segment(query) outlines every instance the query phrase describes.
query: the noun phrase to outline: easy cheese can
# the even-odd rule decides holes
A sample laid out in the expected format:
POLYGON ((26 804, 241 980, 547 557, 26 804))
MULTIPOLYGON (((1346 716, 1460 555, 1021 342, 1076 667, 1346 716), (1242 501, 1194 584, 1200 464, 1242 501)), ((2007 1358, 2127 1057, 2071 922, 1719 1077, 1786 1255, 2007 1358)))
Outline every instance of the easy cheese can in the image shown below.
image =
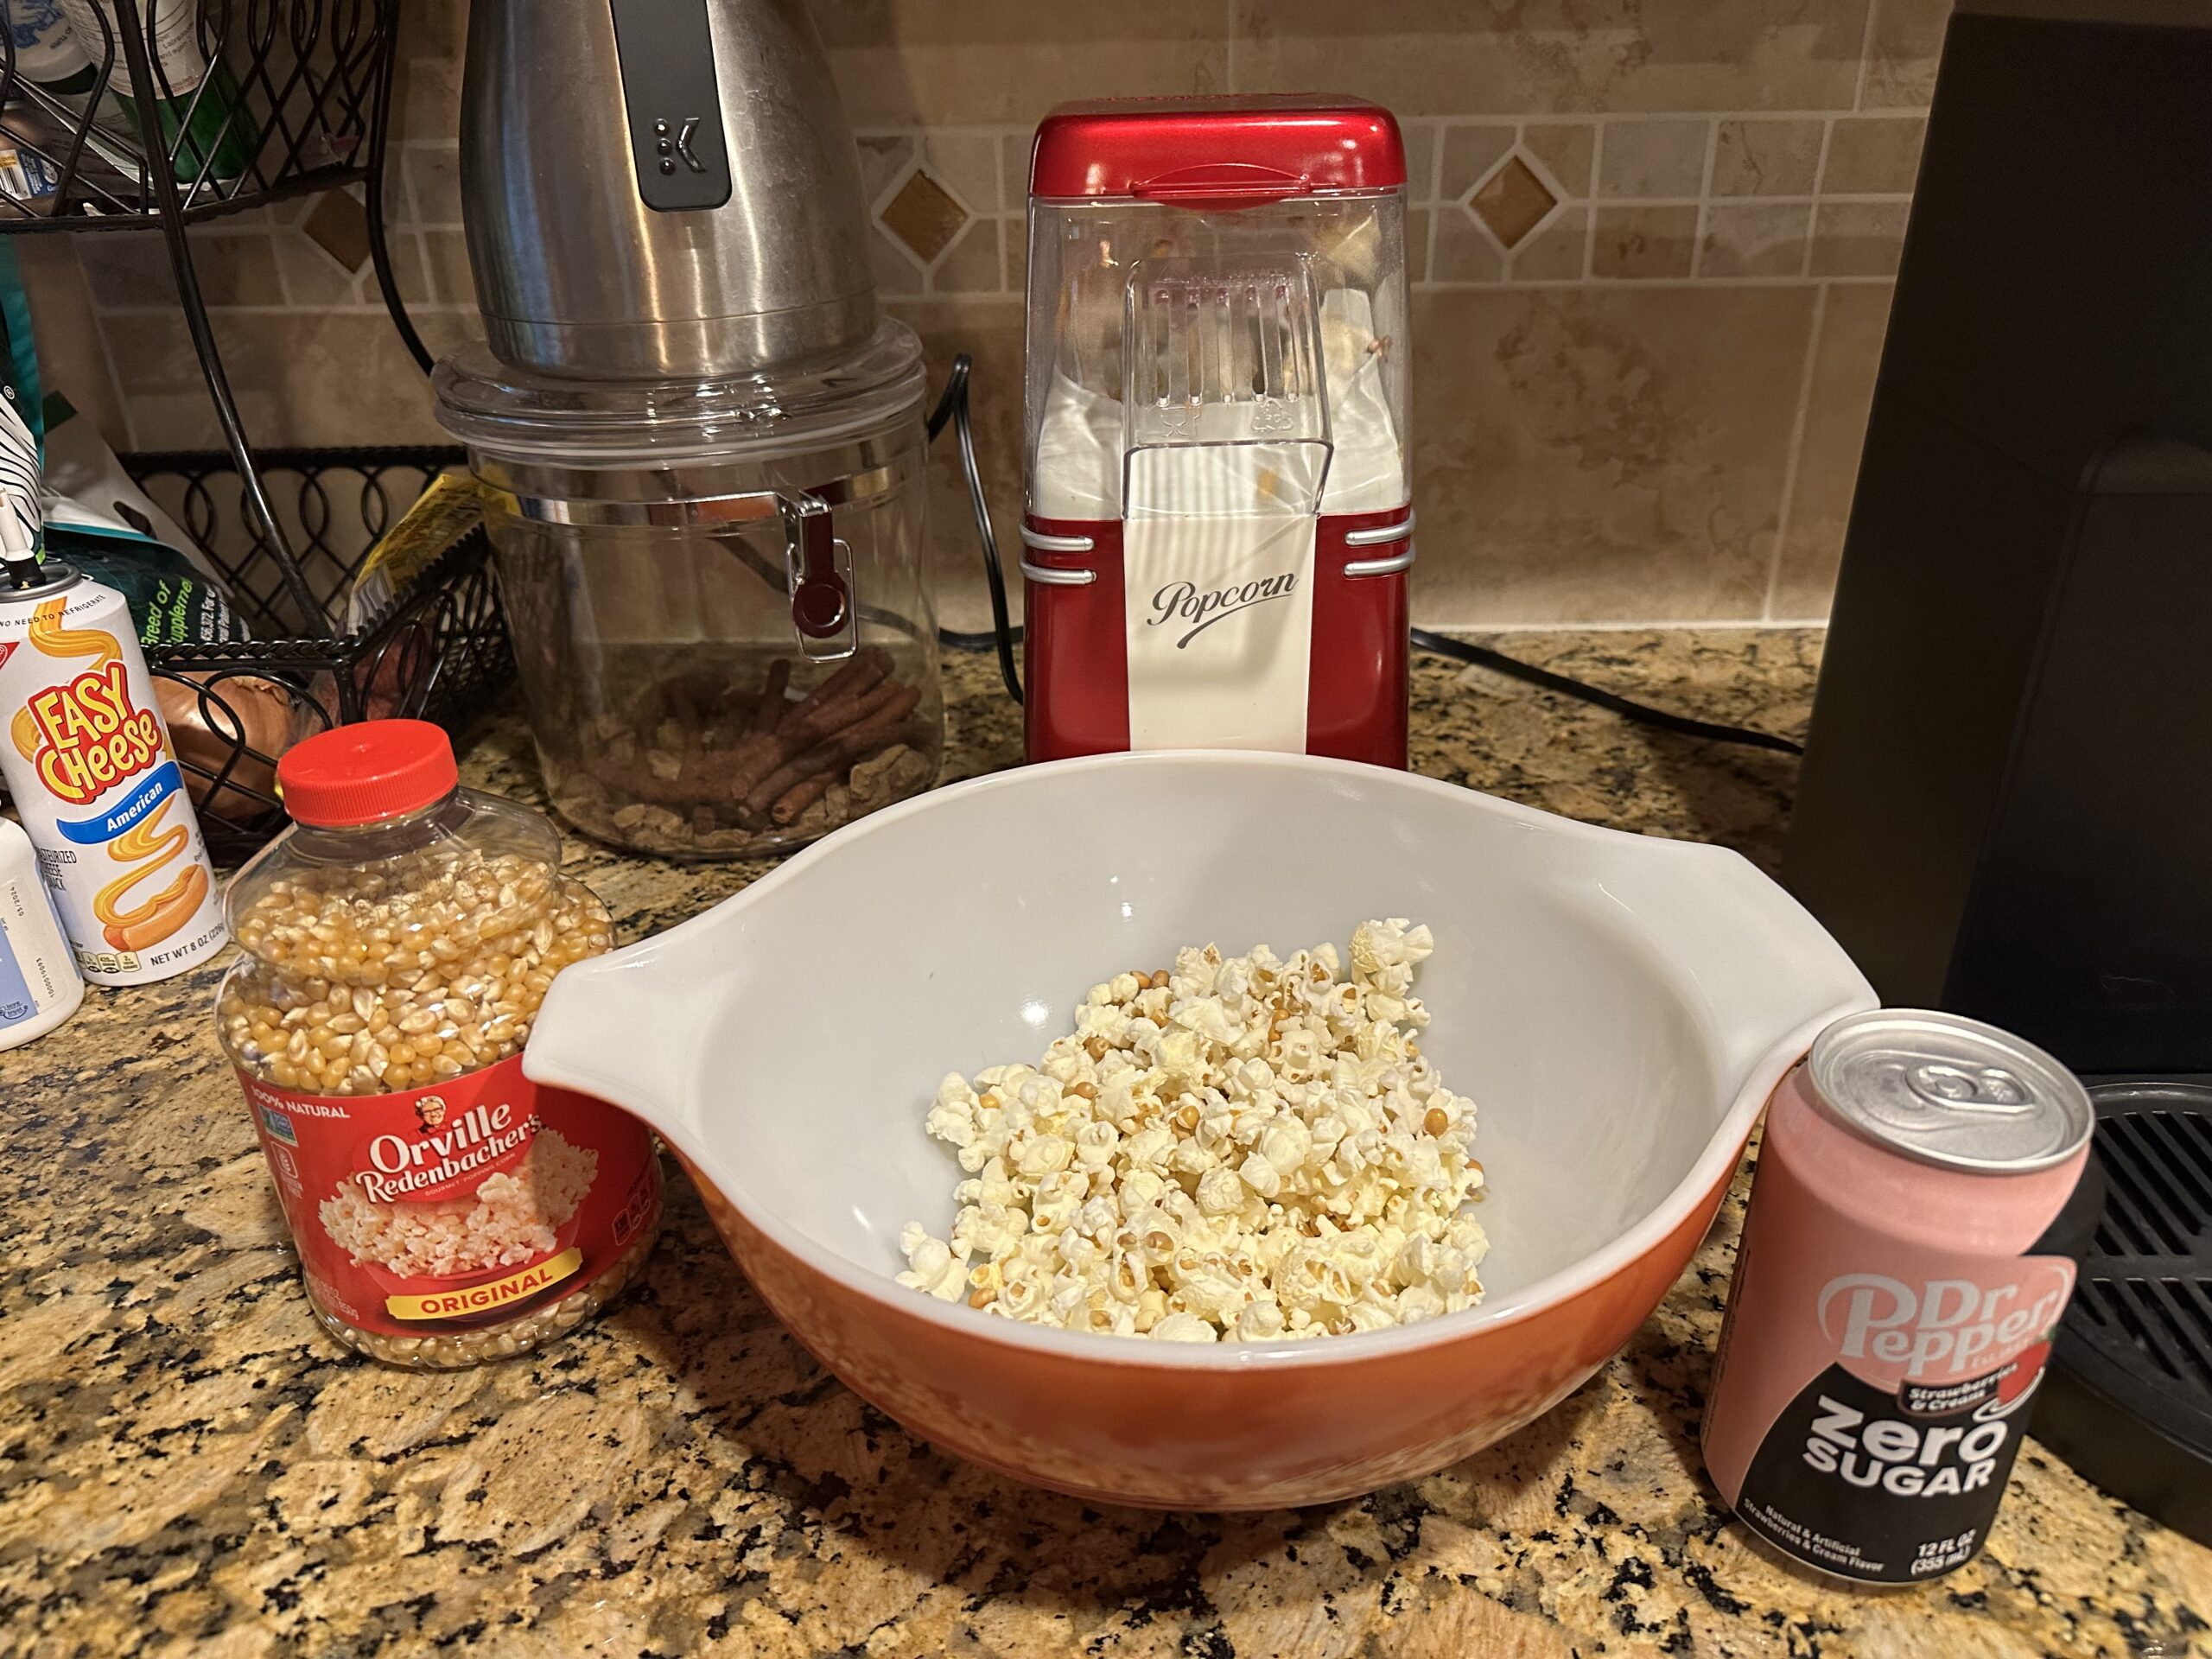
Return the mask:
POLYGON ((124 597, 57 561, 48 560, 29 585, 11 588, 0 578, 0 717, 8 726, 0 745, 0 773, 38 855, 39 867, 83 976, 95 985, 118 986, 166 980, 217 952, 227 939, 227 923, 186 783, 159 715, 153 684, 124 597))

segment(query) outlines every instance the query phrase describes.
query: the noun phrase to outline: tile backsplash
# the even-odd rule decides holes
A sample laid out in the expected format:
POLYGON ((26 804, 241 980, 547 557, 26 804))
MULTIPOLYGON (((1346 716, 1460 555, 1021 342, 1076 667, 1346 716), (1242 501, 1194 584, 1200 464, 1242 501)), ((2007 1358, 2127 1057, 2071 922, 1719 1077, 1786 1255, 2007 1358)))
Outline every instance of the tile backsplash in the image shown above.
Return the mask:
MULTIPOLYGON (((1029 131, 1050 104, 1076 96, 1329 88, 1377 99, 1400 113, 1410 146, 1419 619, 1439 625, 1799 620, 1826 614, 1948 0, 1128 0, 1110 8, 1006 0, 814 0, 859 146, 880 294, 924 337, 938 371, 958 350, 975 353, 978 439, 1002 542, 1018 523, 1024 201, 1029 131)), ((196 231, 197 265, 251 434, 262 445, 439 441, 424 385, 385 317, 365 259, 361 204, 337 195, 196 231)), ((79 236, 28 263, 51 373, 124 448, 201 447, 218 438, 156 239, 129 232, 79 236)), ((401 285, 425 340, 442 351, 475 327, 456 180, 457 86, 467 0, 408 0, 387 204, 401 285)), ((932 527, 949 620, 973 628, 984 616, 963 493, 944 457, 933 476, 932 527)))

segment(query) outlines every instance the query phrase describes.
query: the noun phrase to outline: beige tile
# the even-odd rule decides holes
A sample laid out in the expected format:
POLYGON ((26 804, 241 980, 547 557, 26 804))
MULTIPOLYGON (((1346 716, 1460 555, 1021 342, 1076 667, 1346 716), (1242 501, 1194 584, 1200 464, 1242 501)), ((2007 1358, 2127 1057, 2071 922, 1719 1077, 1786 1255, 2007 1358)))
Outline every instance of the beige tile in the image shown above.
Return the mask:
POLYGON ((1716 135, 1712 192, 1714 196, 1808 195, 1816 185, 1825 123, 1816 119, 1722 119, 1716 135))
MULTIPOLYGON (((358 272, 346 270, 302 231, 294 226, 273 232, 274 250, 287 302, 296 306, 321 306, 362 302, 373 290, 373 272, 366 266, 358 272)), ((413 238, 395 230, 389 238, 396 264, 404 270, 402 249, 413 247, 413 238)))
POLYGON ((1583 198, 1591 193, 1596 127, 1587 123, 1531 123, 1523 129, 1521 145, 1568 198, 1583 198))
MULTIPOLYGON (((89 234, 75 239, 85 283, 96 307, 169 305, 175 303, 176 293, 162 238, 153 230, 89 234)), ((203 287, 208 273, 202 273, 203 287)))
POLYGON ((429 308, 410 315, 425 346, 435 359, 441 359, 468 344, 483 342, 484 334, 482 319, 474 304, 462 307, 429 308))
POLYGON ((1809 387, 1788 524, 1784 527, 1772 599, 1772 614, 1792 619, 1826 616, 1832 599, 1891 296, 1887 283, 1832 286, 1825 301, 1809 387))
POLYGON ((1007 208, 1026 207, 1027 197, 1032 151, 1034 141, 1033 130, 1003 136, 1001 140, 1001 165, 1004 204, 1007 208))
MULTIPOLYGON (((134 395, 129 403, 132 444, 143 449, 222 449, 226 441, 204 386, 194 390, 134 395)), ((271 395, 256 392, 235 395, 247 433, 256 435, 281 429, 282 402, 271 395)))
POLYGON ((1703 277, 1796 276, 1804 268, 1812 207, 1808 203, 1713 202, 1707 206, 1697 274, 1703 277))
POLYGON ((925 279, 922 269, 909 252, 880 226, 871 232, 871 261, 877 294, 883 298, 918 296, 924 291, 925 279))
POLYGON ((903 134, 870 134, 856 138, 863 197, 871 208, 880 204, 904 177, 917 152, 914 137, 903 134))
POLYGON ((933 178, 947 188, 971 211, 982 215, 995 212, 1001 206, 998 178, 1000 139, 988 133, 939 131, 925 134, 922 141, 922 164, 933 178))
POLYGON ((1409 283, 1427 280, 1430 224, 1433 213, 1448 210, 1421 207, 1408 209, 1407 216, 1407 276, 1409 283))
POLYGON ((1465 0, 1402 0, 1362 8, 1335 0, 1232 0, 1236 16, 1235 71, 1239 88, 1331 86, 1378 98, 1402 114, 1423 115, 1848 109, 1857 84, 1868 0, 1541 0, 1471 5, 1465 0))
MULTIPOLYGON (((220 334, 226 362, 242 389, 274 397, 278 406, 268 430, 281 431, 287 442, 308 445, 448 442, 433 418, 429 381, 410 359, 387 315, 378 313, 263 315, 257 330, 232 325, 220 334)), ((244 324, 242 316, 225 321, 244 324)))
POLYGON ((403 210, 400 198, 387 197, 387 212, 394 213, 399 223, 418 226, 458 226, 463 223, 457 144, 410 143, 402 147, 399 158, 411 203, 403 210))
POLYGON ((1712 127, 1707 121, 1661 119, 1611 122, 1605 126, 1599 146, 1597 194, 1602 198, 1698 198, 1702 194, 1706 156, 1712 127))
POLYGON ((1513 251, 1508 262, 1510 277, 1515 281, 1580 280, 1584 275, 1588 250, 1589 207, 1579 204, 1560 208, 1513 251))
POLYGON ((465 45, 468 10, 467 0, 402 0, 398 36, 413 53, 460 59, 465 45))
MULTIPOLYGON (((441 298, 425 249, 426 233, 413 232, 395 232, 390 239, 390 251, 402 298, 410 311, 440 302, 441 298)), ((373 301, 379 296, 372 266, 364 264, 360 289, 364 301, 373 301)))
MULTIPOLYGON (((102 308, 175 305, 177 295, 166 245, 156 232, 126 232, 84 237, 79 257, 94 302, 102 308)), ((194 271, 204 299, 210 306, 271 305, 283 302, 271 232, 262 231, 231 232, 216 228, 192 232, 190 241, 194 271)))
POLYGON ((1415 377, 1414 462, 1423 534, 1415 587, 1415 615, 1430 623, 1744 618, 1758 613, 1771 560, 1783 471, 1815 296, 1810 287, 1710 288, 1686 285, 1664 289, 1425 290, 1414 301, 1423 372, 1415 377))
POLYGON ((456 229, 433 229, 421 232, 422 254, 429 273, 432 298, 444 303, 474 303, 476 295, 463 232, 456 229))
POLYGON ((1113 6, 1040 3, 1036 0, 817 0, 811 8, 824 39, 848 120, 856 126, 1033 124, 1057 102, 1083 97, 1211 92, 1224 90, 1228 54, 1224 13, 1219 6, 1194 7, 1172 0, 1125 0, 1113 6))
MULTIPOLYGON (((226 371, 246 416, 248 434, 257 444, 345 444, 445 442, 431 416, 429 384, 407 353, 388 317, 379 312, 218 312, 213 321, 226 371)), ((108 318, 105 326, 141 444, 202 442, 213 428, 208 397, 181 316, 149 313, 108 318)))
POLYGON ((1006 289, 1016 295, 1025 293, 1027 278, 1027 230, 1026 219, 1008 219, 1004 224, 1002 230, 1002 255, 1006 289))
POLYGON ((1439 199, 1446 201, 1463 200, 1491 174, 1514 147, 1516 129, 1505 124, 1457 124, 1446 129, 1442 137, 1439 199))
POLYGON ((931 292, 940 294, 998 293, 1001 289, 1003 272, 1000 222, 995 218, 973 221, 932 267, 928 282, 931 292))
POLYGON ((1810 270, 1814 276, 1891 276, 1897 272, 1908 209, 1905 203, 1851 203, 1821 202, 1815 208, 1810 270))
POLYGON ((1439 283, 1493 283, 1502 279, 1505 260, 1497 243, 1463 207, 1447 205, 1437 210, 1429 268, 1429 280, 1439 283))
MULTIPOLYGON (((954 354, 964 351, 973 354, 972 401, 978 457, 996 533, 1011 582, 1008 597, 1018 619, 1020 608, 1020 575, 1014 567, 1021 518, 1022 308, 1019 297, 1004 296, 906 302, 888 308, 921 335, 931 388, 940 385, 954 354)), ((938 583, 941 618, 949 627, 973 631, 989 626, 976 534, 953 444, 933 446, 929 467, 929 500, 925 532, 938 583)))
POLYGON ((394 105, 398 113, 392 137, 397 141, 458 141, 461 65, 457 59, 408 55, 402 58, 397 69, 394 105))
POLYGON ((1642 279, 1682 277, 1691 275, 1695 254, 1698 209, 1689 206, 1605 207, 1597 209, 1590 272, 1592 278, 1642 279))
POLYGON ((1820 189, 1823 194, 1903 194, 1913 190, 1926 124, 1924 117, 1843 117, 1834 124, 1820 189))
MULTIPOLYGON (((270 204, 262 210, 271 225, 278 226, 297 225, 302 222, 311 211, 317 198, 312 195, 287 198, 270 204)), ((408 211, 404 178, 397 168, 394 166, 387 168, 387 213, 395 222, 403 218, 408 211)), ((398 146, 395 138, 393 154, 397 155, 398 146)))
POLYGON ((1952 0, 1878 0, 1870 41, 1862 107, 1869 109, 1925 108, 1932 94, 1942 44, 1952 9, 1952 0))
POLYGON ((123 449, 131 446, 124 406, 109 365, 88 283, 78 257, 79 248, 98 238, 39 235, 16 238, 13 245, 35 321, 35 343, 42 386, 63 391, 80 414, 93 423, 113 448, 123 449))
POLYGON ((1406 152, 1408 201, 1419 204, 1436 200, 1437 160, 1441 128, 1440 124, 1424 120, 1408 120, 1400 123, 1406 152))

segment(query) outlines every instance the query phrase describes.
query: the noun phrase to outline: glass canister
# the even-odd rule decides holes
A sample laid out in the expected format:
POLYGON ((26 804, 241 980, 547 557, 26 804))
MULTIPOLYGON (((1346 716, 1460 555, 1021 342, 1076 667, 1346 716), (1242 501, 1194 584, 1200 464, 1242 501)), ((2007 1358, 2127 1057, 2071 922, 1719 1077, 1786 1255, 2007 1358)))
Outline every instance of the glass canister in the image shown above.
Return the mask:
POLYGON ((935 610, 923 542, 925 384, 918 340, 904 326, 886 321, 862 349, 801 369, 696 382, 591 380, 518 369, 473 347, 441 364, 435 379, 440 422, 467 446, 473 470, 495 495, 489 532, 537 747, 555 809, 583 832, 626 849, 678 858, 742 858, 784 851, 932 783, 944 746, 935 610))

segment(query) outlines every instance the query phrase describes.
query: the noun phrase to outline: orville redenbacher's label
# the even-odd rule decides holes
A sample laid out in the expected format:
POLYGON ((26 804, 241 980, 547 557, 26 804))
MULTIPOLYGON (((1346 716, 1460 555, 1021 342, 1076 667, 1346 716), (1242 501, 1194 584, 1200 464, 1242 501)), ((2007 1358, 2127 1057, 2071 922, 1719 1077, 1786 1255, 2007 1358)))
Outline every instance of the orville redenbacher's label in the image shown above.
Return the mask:
POLYGON ((501 1322, 541 1301, 567 1295, 603 1274, 657 1217, 660 1187, 649 1131, 625 1113, 591 1097, 536 1085, 522 1075, 520 1057, 426 1088, 376 1096, 320 1096, 293 1093, 239 1073, 312 1292, 325 1308, 355 1327, 387 1335, 416 1335, 501 1322))

